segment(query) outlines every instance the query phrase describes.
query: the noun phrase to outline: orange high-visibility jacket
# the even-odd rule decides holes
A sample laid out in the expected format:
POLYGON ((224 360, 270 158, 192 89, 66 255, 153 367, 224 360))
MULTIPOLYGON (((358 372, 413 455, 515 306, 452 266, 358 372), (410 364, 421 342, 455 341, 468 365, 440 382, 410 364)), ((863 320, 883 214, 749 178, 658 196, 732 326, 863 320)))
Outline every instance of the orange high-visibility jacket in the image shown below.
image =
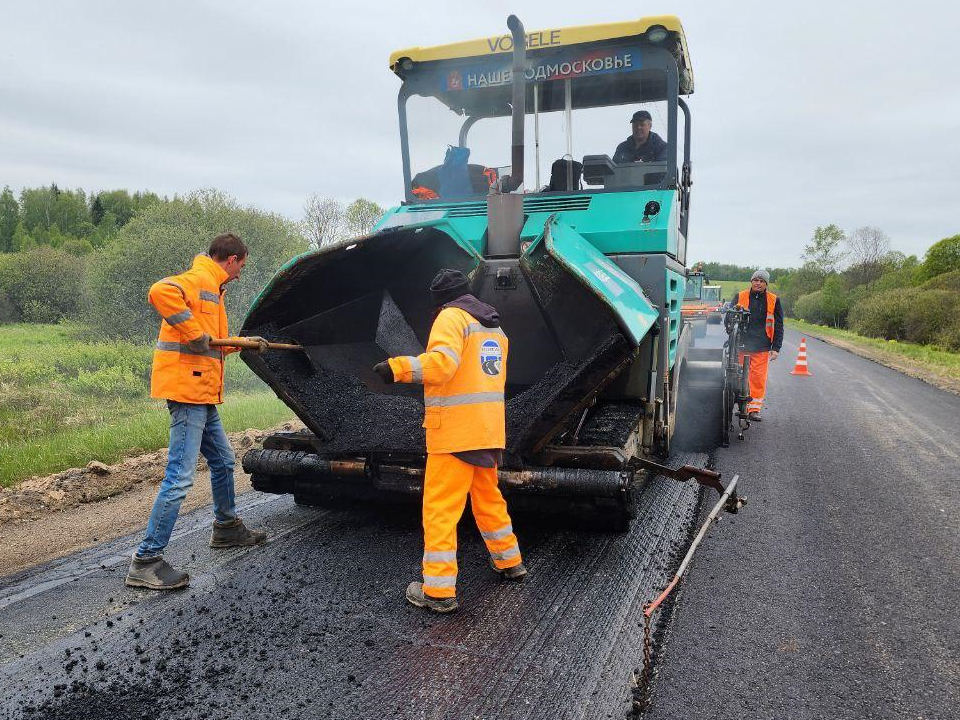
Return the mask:
POLYGON ((426 352, 418 356, 393 357, 388 360, 396 382, 423 383, 425 409, 423 426, 426 430, 427 453, 452 453, 470 450, 505 448, 504 394, 507 364, 508 340, 502 329, 485 327, 463 309, 450 307, 441 310, 432 327, 426 352))
MULTIPOLYGON (((773 342, 775 331, 775 318, 774 314, 777 298, 777 296, 769 291, 766 292, 767 300, 767 309, 765 324, 765 331, 771 343, 773 342)), ((738 305, 749 310, 750 302, 750 289, 740 291, 738 298, 738 305)))
POLYGON ((212 338, 223 338, 229 336, 222 286, 229 275, 207 254, 196 255, 191 269, 181 274, 164 278, 150 287, 148 299, 162 317, 158 340, 154 351, 151 382, 151 397, 196 404, 217 404, 222 402, 223 388, 223 357, 234 349, 211 348, 207 351, 198 353, 190 349, 187 343, 206 333, 212 338))

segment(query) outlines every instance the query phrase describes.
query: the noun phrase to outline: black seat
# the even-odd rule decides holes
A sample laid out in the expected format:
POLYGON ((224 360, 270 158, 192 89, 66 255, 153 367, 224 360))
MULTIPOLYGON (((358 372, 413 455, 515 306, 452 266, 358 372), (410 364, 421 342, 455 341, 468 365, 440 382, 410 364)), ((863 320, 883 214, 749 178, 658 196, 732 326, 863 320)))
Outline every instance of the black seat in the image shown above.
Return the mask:
POLYGON ((580 162, 569 159, 562 158, 553 162, 551 166, 551 173, 550 182, 547 188, 548 191, 575 191, 581 189, 581 178, 583 166, 580 162))

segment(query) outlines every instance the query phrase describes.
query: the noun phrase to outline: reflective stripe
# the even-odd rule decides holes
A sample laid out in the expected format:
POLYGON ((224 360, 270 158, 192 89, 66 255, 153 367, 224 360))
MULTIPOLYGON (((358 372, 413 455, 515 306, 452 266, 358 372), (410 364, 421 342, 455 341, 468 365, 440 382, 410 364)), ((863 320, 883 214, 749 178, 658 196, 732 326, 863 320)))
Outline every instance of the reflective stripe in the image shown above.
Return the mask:
POLYGON ((192 312, 188 309, 164 318, 167 323, 171 325, 176 325, 192 318, 193 316, 192 312))
POLYGON ((463 336, 465 338, 474 333, 486 333, 504 335, 506 335, 500 327, 488 327, 484 326, 479 323, 471 323, 464 329, 463 336))
POLYGON ((200 299, 212 302, 216 304, 220 304, 220 298, 219 294, 204 290, 200 290, 199 295, 200 299))
POLYGON ((515 545, 509 549, 504 551, 490 553, 492 558, 496 560, 508 560, 520 555, 519 547, 515 545))
POLYGON ((502 528, 491 532, 481 532, 482 537, 487 540, 496 540, 504 538, 513 533, 512 524, 508 524, 502 528))
POLYGON ((424 585, 427 586, 440 588, 447 587, 456 587, 456 575, 450 576, 433 576, 423 575, 424 581, 424 585))
POLYGON ((222 359, 221 351, 212 348, 206 351, 200 351, 192 349, 187 345, 176 342, 164 341, 158 341, 156 344, 156 350, 177 352, 182 354, 222 359))
POLYGON ((428 407, 435 406, 446 407, 460 405, 475 404, 491 402, 504 402, 504 392, 481 392, 441 397, 424 397, 424 405, 428 407))
POLYGON ((421 363, 417 357, 413 356, 406 356, 411 366, 412 378, 412 382, 422 384, 423 382, 423 368, 421 363))
POLYGON ((443 353, 454 361, 458 366, 461 362, 459 354, 452 348, 448 346, 438 346, 432 349, 436 351, 443 353))
POLYGON ((179 284, 168 279, 165 279, 161 281, 163 284, 167 284, 175 287, 180 290, 181 293, 185 298, 186 294, 184 288, 179 284))
POLYGON ((432 562, 456 562, 456 550, 452 551, 434 551, 424 552, 423 559, 423 563, 432 562))

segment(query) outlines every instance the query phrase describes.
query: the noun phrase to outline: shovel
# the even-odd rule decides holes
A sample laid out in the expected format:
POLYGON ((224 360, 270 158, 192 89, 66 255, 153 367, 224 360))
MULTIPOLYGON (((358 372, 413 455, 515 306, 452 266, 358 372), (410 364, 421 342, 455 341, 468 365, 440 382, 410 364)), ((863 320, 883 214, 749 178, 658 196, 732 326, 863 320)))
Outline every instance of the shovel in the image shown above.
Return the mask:
MULTIPOLYGON (((220 339, 211 339, 209 343, 211 347, 235 347, 243 349, 248 349, 257 350, 260 346, 259 342, 247 338, 234 336, 220 339)), ((273 350, 303 350, 302 346, 298 344, 271 342, 267 341, 267 348, 273 350)))

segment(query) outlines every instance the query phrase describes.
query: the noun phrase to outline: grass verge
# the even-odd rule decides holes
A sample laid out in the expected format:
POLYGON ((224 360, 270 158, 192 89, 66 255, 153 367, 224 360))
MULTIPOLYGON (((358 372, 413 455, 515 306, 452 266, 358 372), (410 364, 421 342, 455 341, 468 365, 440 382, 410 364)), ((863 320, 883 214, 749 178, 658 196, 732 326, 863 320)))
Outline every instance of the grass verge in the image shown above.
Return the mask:
POLYGON ((933 384, 955 392, 960 385, 960 354, 925 345, 866 337, 845 330, 812 324, 800 320, 786 319, 786 325, 793 329, 841 346, 854 351, 862 351, 857 353, 881 363, 928 381, 933 384), (935 378, 926 376, 924 372, 934 375, 942 376, 954 382, 945 385, 935 381, 935 378), (918 372, 910 372, 910 368, 904 366, 911 366, 918 372))
MULTIPOLYGON (((126 411, 102 424, 62 428, 50 434, 5 443, 0 458, 0 486, 7 487, 32 475, 46 475, 74 467, 83 467, 92 460, 113 463, 125 457, 164 448, 168 445, 169 416, 163 401, 149 401, 131 402, 126 411)), ((292 419, 294 413, 270 392, 228 396, 219 409, 227 432, 233 432, 250 428, 265 429, 292 419)))

